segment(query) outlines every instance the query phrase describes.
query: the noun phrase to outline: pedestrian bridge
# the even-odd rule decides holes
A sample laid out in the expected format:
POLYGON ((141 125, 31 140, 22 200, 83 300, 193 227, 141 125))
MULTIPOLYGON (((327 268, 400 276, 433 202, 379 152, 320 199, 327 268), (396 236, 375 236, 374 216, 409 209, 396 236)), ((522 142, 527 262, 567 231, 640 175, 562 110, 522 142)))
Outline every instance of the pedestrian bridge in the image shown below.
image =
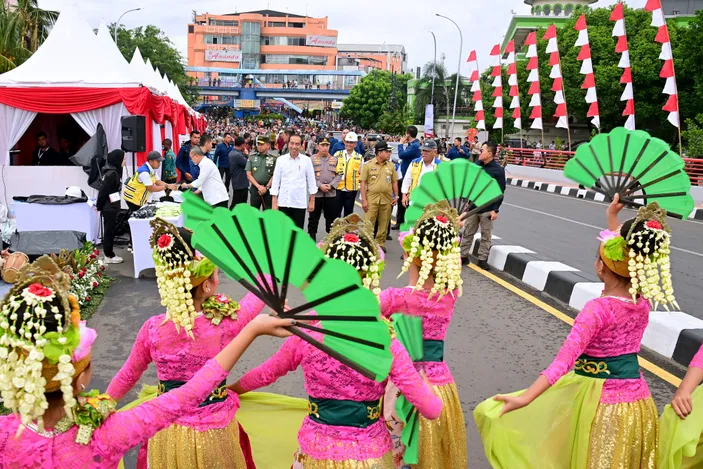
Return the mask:
POLYGON ((229 84, 222 81, 218 86, 196 85, 196 88, 201 96, 226 96, 234 98, 238 98, 244 94, 250 96, 249 93, 253 91, 255 99, 278 98, 297 100, 327 100, 331 101, 342 100, 349 95, 351 89, 339 89, 329 88, 325 85, 319 89, 315 86, 304 87, 300 85, 298 88, 269 85, 264 86, 256 84, 253 86, 243 86, 240 84, 229 84))

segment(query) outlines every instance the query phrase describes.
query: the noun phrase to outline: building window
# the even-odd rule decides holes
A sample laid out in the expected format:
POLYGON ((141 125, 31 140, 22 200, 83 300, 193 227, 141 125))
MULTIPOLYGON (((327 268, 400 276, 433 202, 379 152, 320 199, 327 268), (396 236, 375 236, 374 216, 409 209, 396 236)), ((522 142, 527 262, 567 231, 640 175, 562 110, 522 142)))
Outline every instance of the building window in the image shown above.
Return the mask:
POLYGON ((328 56, 309 56, 293 55, 271 54, 261 56, 261 63, 270 64, 306 65, 328 65, 328 56))
POLYGON ((269 27, 286 27, 286 23, 284 22, 275 22, 269 21, 267 25, 269 27))
POLYGON ((542 9, 539 5, 534 7, 534 12, 533 10, 534 15, 539 16, 541 16, 542 12, 542 9))
POLYGON ((261 29, 260 23, 256 22, 242 22, 242 29, 241 43, 242 55, 242 67, 246 69, 254 69, 259 68, 260 59, 261 29))
POLYGON ((545 16, 549 16, 551 13, 551 6, 549 5, 544 5, 542 9, 543 12, 545 16))
POLYGON ((554 12, 554 16, 561 16, 562 12, 562 5, 560 4, 556 4, 554 7, 553 14, 554 12))
POLYGON ((219 26, 234 27, 238 26, 239 22, 235 20, 218 20, 211 18, 209 20, 209 25, 212 26, 219 26))
POLYGON ((296 28, 303 28, 305 27, 305 23, 289 22, 288 25, 289 27, 296 28))
POLYGON ((204 42, 205 40, 205 44, 224 44, 229 45, 236 44, 240 44, 240 36, 225 36, 205 35, 204 42))
POLYGON ((565 16, 569 17, 572 15, 573 11, 573 4, 567 4, 564 10, 565 16))
POLYGON ((188 33, 194 33, 194 25, 189 25, 188 28, 188 33))
POLYGON ((298 37, 276 36, 261 36, 261 45, 267 46, 271 45, 288 46, 306 46, 306 37, 298 37))

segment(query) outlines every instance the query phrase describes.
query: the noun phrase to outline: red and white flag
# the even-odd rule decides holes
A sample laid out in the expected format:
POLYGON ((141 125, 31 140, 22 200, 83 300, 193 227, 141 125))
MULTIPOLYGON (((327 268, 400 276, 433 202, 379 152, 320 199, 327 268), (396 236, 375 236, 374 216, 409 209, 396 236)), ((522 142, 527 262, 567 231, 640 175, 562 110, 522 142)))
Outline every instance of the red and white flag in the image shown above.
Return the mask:
POLYGON ((467 60, 470 64, 470 68, 472 69, 470 76, 470 81, 472 85, 470 90, 473 94, 472 100, 474 103, 474 107, 476 124, 476 128, 485 130, 485 116, 482 99, 480 84, 480 76, 476 52, 475 50, 471 51, 467 60))
POLYGON ((678 104, 678 98, 672 50, 669 34, 662 7, 661 0, 647 0, 645 10, 652 12, 652 19, 651 26, 657 27, 658 31, 655 38, 655 42, 660 43, 662 48, 659 58, 665 62, 660 72, 660 77, 666 79, 666 83, 663 92, 669 96, 663 109, 669 113, 667 120, 678 129, 680 125, 680 120, 678 104))
POLYGON ((587 113, 587 117, 591 118, 591 123, 596 127, 600 129, 600 121, 595 79, 592 61, 585 14, 579 17, 574 28, 579 34, 575 46, 581 48, 577 58, 577 60, 582 62, 580 72, 585 78, 581 89, 586 89, 586 95, 585 99, 589 106, 587 113))
POLYGON ((624 19, 624 7, 622 3, 615 4, 609 20, 616 22, 612 34, 613 37, 617 37, 616 52, 621 54, 621 58, 617 67, 624 69, 620 82, 626 86, 621 96, 620 100, 626 102, 625 108, 622 115, 627 117, 624 127, 630 130, 635 130, 635 116, 634 97, 629 52, 624 19))
POLYGON ((567 106, 564 95, 563 80, 561 71, 560 58, 557 40, 557 32, 556 25, 552 24, 547 29, 543 38, 548 41, 546 52, 549 56, 549 63, 551 67, 550 76, 553 80, 553 84, 552 89, 555 93, 554 100, 556 107, 554 117, 558 118, 555 127, 569 129, 567 106))
POLYGON ((538 64, 536 32, 530 32, 526 38, 525 43, 529 48, 525 56, 529 59, 525 69, 529 72, 527 81, 530 85, 527 93, 532 96, 529 105, 532 109, 529 118, 533 120, 530 128, 543 130, 542 117, 541 97, 538 64))
POLYGON ((510 109, 513 109, 512 116, 514 120, 514 127, 517 129, 521 129, 521 112, 519 94, 517 73, 515 48, 513 39, 507 43, 505 52, 509 54, 507 59, 508 65, 508 69, 507 71, 508 75, 509 95, 511 99, 510 109))
POLYGON ((500 44, 495 44, 490 53, 493 68, 490 76, 493 77, 492 85, 494 89, 492 95, 495 99, 492 106, 494 109, 495 122, 492 129, 503 129, 503 99, 502 76, 502 72, 500 44))

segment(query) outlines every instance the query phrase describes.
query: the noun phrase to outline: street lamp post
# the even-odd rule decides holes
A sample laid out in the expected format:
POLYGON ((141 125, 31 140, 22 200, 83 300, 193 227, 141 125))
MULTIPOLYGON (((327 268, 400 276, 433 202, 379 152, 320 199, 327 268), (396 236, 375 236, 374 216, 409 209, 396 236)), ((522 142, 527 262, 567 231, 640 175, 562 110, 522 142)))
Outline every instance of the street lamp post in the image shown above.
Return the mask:
POLYGON ((117 46, 117 34, 118 28, 120 24, 121 19, 128 13, 141 10, 141 7, 137 8, 136 8, 125 11, 118 19, 115 25, 114 36, 114 41, 117 46))
POLYGON ((452 22, 456 27, 459 32, 460 36, 460 42, 457 75, 455 89, 454 102, 452 118, 451 129, 451 133, 453 137, 453 135, 456 113, 456 108, 459 86, 460 74, 462 59, 463 35, 460 28, 456 22, 450 18, 446 16, 436 13, 436 16, 444 18, 452 22))
POLYGON ((436 74, 436 62, 437 64, 436 55, 437 49, 436 38, 435 34, 431 31, 429 31, 433 38, 434 44, 434 58, 432 68, 432 72, 431 99, 431 103, 434 107, 435 78, 436 74))

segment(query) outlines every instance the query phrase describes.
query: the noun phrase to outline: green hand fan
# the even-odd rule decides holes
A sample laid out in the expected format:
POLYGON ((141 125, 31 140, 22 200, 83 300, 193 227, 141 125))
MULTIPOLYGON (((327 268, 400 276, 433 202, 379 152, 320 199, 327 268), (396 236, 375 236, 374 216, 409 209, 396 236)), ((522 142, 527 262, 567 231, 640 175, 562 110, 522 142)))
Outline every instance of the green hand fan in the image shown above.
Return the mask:
MULTIPOLYGON (((188 200, 188 206, 191 208, 187 211, 184 211, 184 224, 186 228, 193 230, 202 222, 210 219, 214 210, 213 207, 208 204, 202 199, 196 196, 189 191, 189 192, 184 193, 184 200, 188 200)), ((184 208, 187 205, 183 205, 184 208)))
MULTIPOLYGON (((424 353, 422 321, 421 317, 405 315, 397 313, 391 316, 398 341, 408 350, 410 356, 413 361, 421 361, 423 357, 424 353)), ((419 428, 419 422, 417 409, 402 395, 397 399, 395 408, 399 418, 405 423, 401 436, 401 440, 406 447, 404 458, 405 463, 412 464, 417 464, 418 460, 419 428)))
POLYGON ((478 165, 463 159, 457 159, 450 162, 444 162, 438 165, 436 171, 423 175, 419 185, 410 193, 410 204, 405 215, 405 224, 401 229, 405 231, 409 230, 421 216, 426 206, 446 199, 460 214, 466 212, 470 215, 477 212, 501 199, 504 195, 497 182, 478 165))
POLYGON ((202 205, 194 202, 195 195, 185 194, 183 208, 189 220, 203 219, 194 229, 192 240, 194 247, 204 254, 226 273, 258 297, 281 317, 296 319, 299 323, 289 328, 292 333, 367 377, 381 382, 388 376, 392 361, 390 350, 390 334, 387 326, 381 320, 378 300, 372 292, 362 286, 358 272, 351 266, 340 260, 326 258, 309 236, 295 226, 290 218, 281 212, 269 210, 261 212, 246 204, 239 204, 231 211, 224 208, 215 208, 207 219, 204 214, 206 210, 202 205), (288 295, 289 285, 298 288, 306 299, 304 303, 284 309, 288 295), (306 329, 324 334, 324 343, 318 341, 301 330, 306 329), (275 279, 273 286, 262 280, 265 274, 275 279), (308 325, 300 321, 320 321, 320 326, 308 325), (317 315, 304 314, 314 308, 317 315))
POLYGON ((579 147, 575 155, 564 167, 564 175, 570 179, 605 196, 606 201, 612 201, 615 194, 619 194, 621 202, 634 207, 644 206, 655 201, 671 215, 680 218, 687 218, 694 208, 694 201, 690 194, 690 180, 684 169, 685 163, 679 155, 672 151, 667 143, 651 136, 643 131, 630 131, 624 128, 617 128, 609 133, 596 136, 590 142, 579 147))

